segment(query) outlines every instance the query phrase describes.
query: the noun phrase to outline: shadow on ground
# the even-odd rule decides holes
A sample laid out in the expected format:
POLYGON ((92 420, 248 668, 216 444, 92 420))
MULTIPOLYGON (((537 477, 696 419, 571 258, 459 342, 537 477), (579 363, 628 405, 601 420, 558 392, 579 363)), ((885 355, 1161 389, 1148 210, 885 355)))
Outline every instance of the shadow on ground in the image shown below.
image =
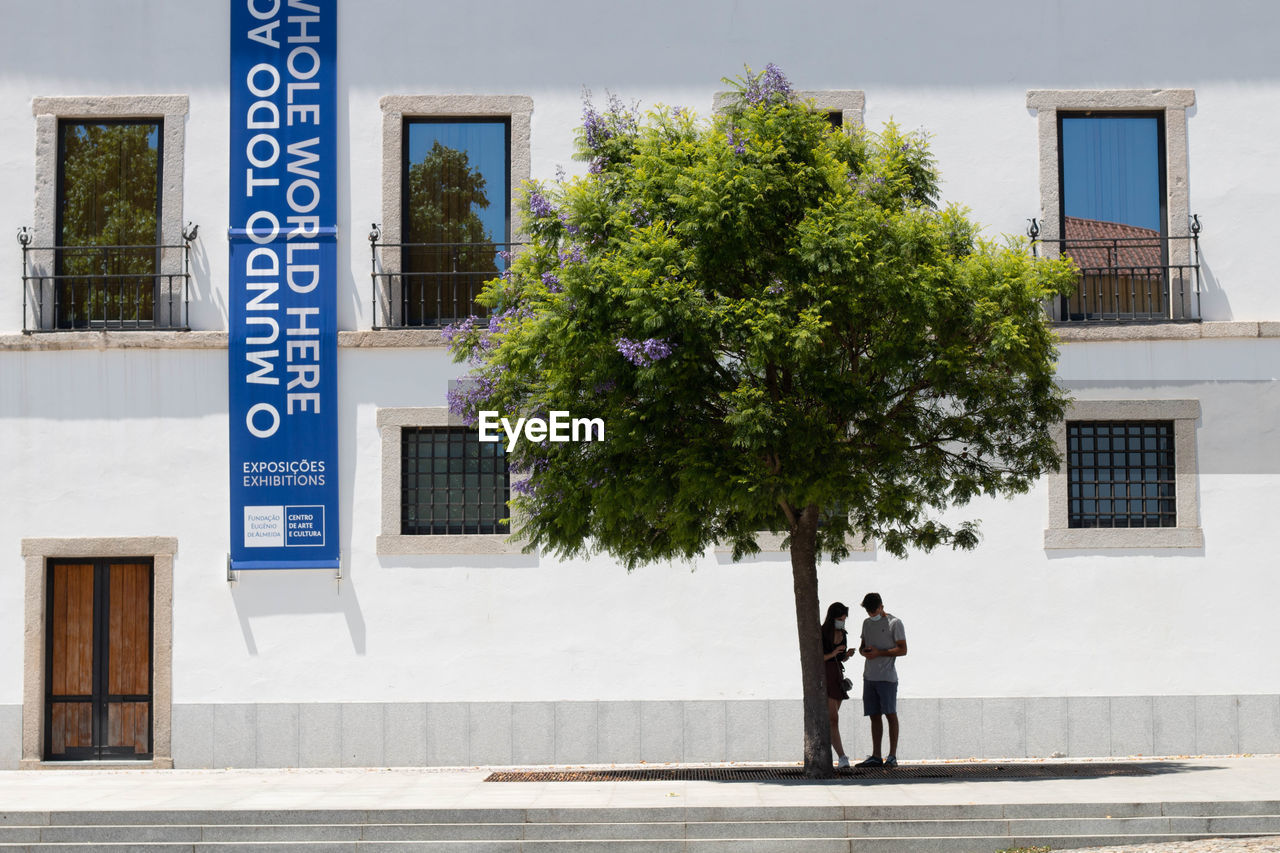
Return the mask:
POLYGON ((1163 775, 1199 771, 1207 768, 1174 762, 1091 762, 1063 763, 984 762, 899 765, 893 768, 850 768, 838 771, 834 779, 818 780, 807 778, 800 767, 745 766, 723 767, 616 768, 561 770, 519 770, 495 771, 485 778, 484 782, 561 782, 704 781, 768 783, 859 783, 868 784, 956 780, 973 781, 1092 778, 1163 775))

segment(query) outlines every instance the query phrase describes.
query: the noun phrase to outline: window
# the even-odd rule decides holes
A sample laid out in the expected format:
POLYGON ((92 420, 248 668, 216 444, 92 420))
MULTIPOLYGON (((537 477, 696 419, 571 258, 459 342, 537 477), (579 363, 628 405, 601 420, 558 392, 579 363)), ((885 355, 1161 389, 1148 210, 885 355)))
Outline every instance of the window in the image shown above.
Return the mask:
POLYGON ((529 130, 532 99, 518 96, 388 96, 383 98, 383 219, 372 237, 374 328, 440 328, 468 315, 485 313, 474 300, 485 282, 501 274, 519 229, 510 205, 512 190, 529 177, 529 130))
POLYGON ((402 427, 401 533, 406 535, 473 534, 510 533, 508 516, 509 478, 504 445, 500 442, 479 442, 477 430, 461 427, 402 427))
POLYGON ((511 540, 508 503, 513 479, 508 469, 503 443, 479 443, 476 430, 451 423, 447 407, 380 408, 376 415, 382 441, 382 499, 381 532, 376 542, 379 555, 454 554, 513 554, 521 552, 521 544, 511 540))
POLYGON ((474 301, 485 282, 499 275, 506 266, 505 253, 510 251, 509 118, 483 119, 406 119, 403 137, 405 147, 402 178, 404 235, 401 314, 405 326, 441 326, 486 310, 474 301))
POLYGON ((1201 414, 1198 400, 1074 401, 1055 433, 1064 464, 1060 471, 1049 476, 1049 525, 1045 532, 1046 549, 1171 548, 1202 548, 1203 534, 1199 524, 1195 425, 1201 414))
POLYGON ((1163 120, 1161 114, 1127 115, 1059 114, 1059 147, 1062 163, 1060 171, 1063 238, 1060 251, 1074 258, 1082 273, 1076 292, 1063 298, 1062 315, 1068 320, 1164 319, 1168 312, 1168 244, 1165 227, 1164 148, 1163 120))
POLYGON ((161 208, 160 187, 162 180, 162 122, 125 120, 108 122, 60 121, 59 126, 56 279, 55 315, 57 328, 136 328, 153 326, 161 208))
POLYGON ((1175 473, 1172 421, 1107 422, 1103 421, 1067 422, 1067 458, 1070 495, 1068 526, 1072 528, 1131 528, 1176 526, 1175 473))
POLYGON ((183 150, 188 99, 182 95, 35 98, 37 188, 34 226, 24 240, 24 331, 101 329, 126 330, 186 330, 188 326, 188 241, 182 225, 183 150))
POLYGON ((1195 103, 1192 90, 1029 91, 1027 105, 1037 110, 1040 138, 1041 227, 1037 251, 1072 256, 1081 271, 1075 291, 1052 306, 1052 317, 1059 322, 1110 321, 1170 321, 1200 318, 1197 227, 1192 229, 1187 190, 1186 109, 1195 103))

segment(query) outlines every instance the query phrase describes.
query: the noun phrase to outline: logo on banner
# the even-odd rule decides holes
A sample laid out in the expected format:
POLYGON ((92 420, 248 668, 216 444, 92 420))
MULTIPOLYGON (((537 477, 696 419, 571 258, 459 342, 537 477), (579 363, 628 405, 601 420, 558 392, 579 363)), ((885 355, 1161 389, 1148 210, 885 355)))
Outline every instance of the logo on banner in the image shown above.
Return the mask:
POLYGON ((245 506, 244 511, 244 544, 245 548, 316 546, 323 546, 325 537, 324 506, 245 506))

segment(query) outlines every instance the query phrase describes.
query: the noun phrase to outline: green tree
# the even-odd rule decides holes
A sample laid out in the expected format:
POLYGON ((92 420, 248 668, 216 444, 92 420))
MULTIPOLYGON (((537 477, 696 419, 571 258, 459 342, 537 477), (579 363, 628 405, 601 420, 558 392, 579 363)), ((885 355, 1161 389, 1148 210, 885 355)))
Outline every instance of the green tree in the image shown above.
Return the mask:
POLYGON ((486 180, 479 170, 471 166, 467 153, 435 142, 424 158, 408 169, 408 198, 405 243, 438 244, 405 249, 404 266, 406 276, 403 294, 405 323, 416 326, 437 319, 437 307, 448 318, 477 309, 473 299, 484 281, 498 273, 493 235, 487 232, 479 212, 490 205, 485 190, 486 180))
POLYGON ((507 276, 489 283, 481 300, 496 310, 486 328, 468 320, 450 333, 456 358, 473 360, 479 378, 450 400, 456 411, 472 415, 478 407, 523 414, 565 410, 604 418, 607 440, 589 443, 520 443, 512 462, 530 475, 515 502, 529 546, 568 556, 595 549, 617 556, 630 568, 649 560, 696 557, 714 543, 732 543, 735 559, 756 552, 759 530, 788 534, 803 684, 805 770, 815 778, 833 774, 821 646, 816 560, 847 555, 847 536, 874 535, 892 555, 944 545, 972 549, 978 541, 975 521, 948 521, 943 511, 979 496, 1021 493, 1059 462, 1048 430, 1064 413, 1064 397, 1054 381, 1055 348, 1042 303, 1072 279, 1070 261, 1035 261, 1023 244, 985 242, 962 208, 936 206, 939 179, 924 138, 887 125, 880 133, 832 129, 822 113, 795 100, 785 78, 773 66, 738 83, 739 99, 726 113, 704 124, 682 110, 658 109, 643 121, 616 100, 601 114, 588 104, 578 154, 591 162, 589 176, 534 188, 525 197, 529 243, 507 276))

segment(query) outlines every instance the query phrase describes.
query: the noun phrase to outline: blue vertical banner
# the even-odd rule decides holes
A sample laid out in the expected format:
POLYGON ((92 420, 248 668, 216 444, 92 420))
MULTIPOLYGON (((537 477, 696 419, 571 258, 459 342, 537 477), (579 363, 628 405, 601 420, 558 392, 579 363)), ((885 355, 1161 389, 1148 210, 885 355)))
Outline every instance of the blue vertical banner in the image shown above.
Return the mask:
POLYGON ((229 305, 230 557, 232 569, 338 568, 340 564, 337 419, 336 118, 336 0, 231 0, 229 305))

